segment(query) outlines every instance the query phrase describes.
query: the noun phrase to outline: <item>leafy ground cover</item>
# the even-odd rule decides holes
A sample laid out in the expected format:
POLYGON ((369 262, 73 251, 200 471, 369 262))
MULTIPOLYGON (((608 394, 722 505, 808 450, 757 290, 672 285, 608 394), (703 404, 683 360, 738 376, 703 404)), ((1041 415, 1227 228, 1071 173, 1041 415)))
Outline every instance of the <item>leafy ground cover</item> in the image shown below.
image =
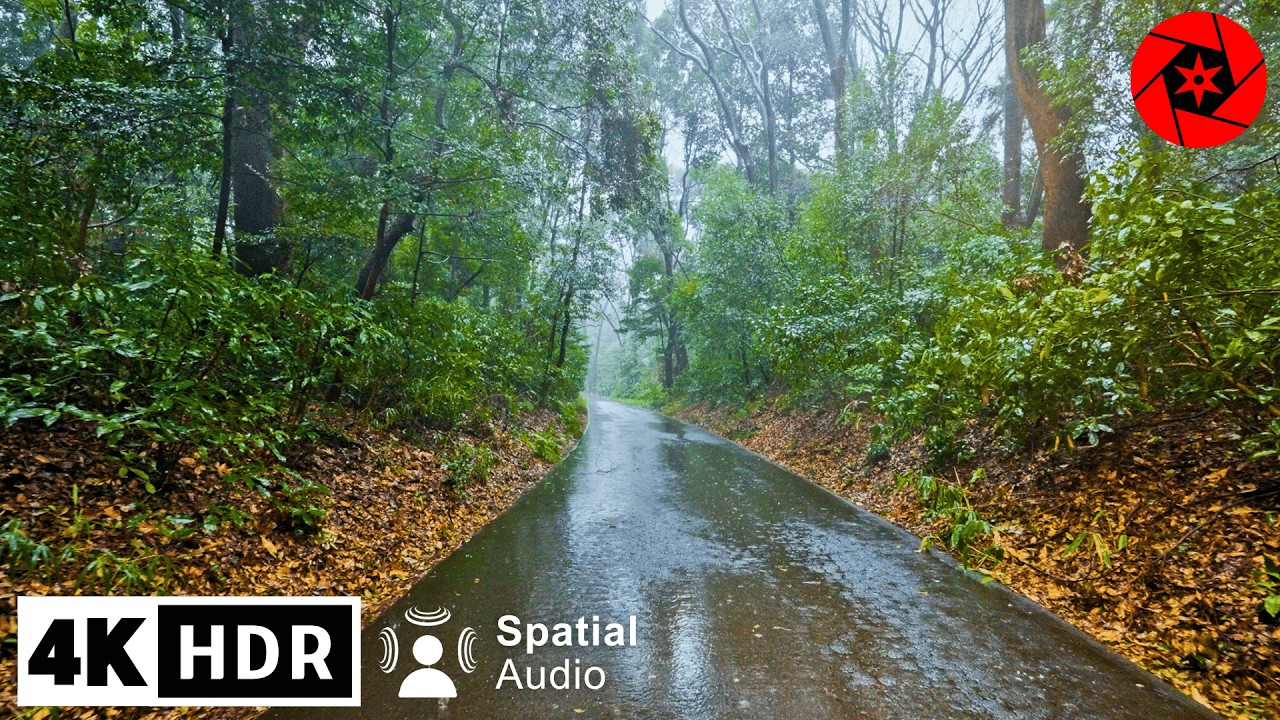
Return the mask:
POLYGON ((1200 411, 1154 412, 1135 417, 1096 446, 1050 451, 1009 450, 973 425, 961 433, 956 465, 936 470, 938 450, 923 431, 894 444, 878 441, 875 418, 847 414, 842 407, 790 407, 776 398, 739 411, 700 403, 667 407, 678 417, 708 427, 916 533, 924 544, 947 549, 971 566, 1035 601, 1223 715, 1234 718, 1277 717, 1280 708, 1280 622, 1266 607, 1276 594, 1273 560, 1280 552, 1280 508, 1273 480, 1278 470, 1273 461, 1252 458, 1240 448, 1235 420, 1225 413, 1200 411))
MULTIPOLYGON (((229 466, 194 455, 181 458, 166 484, 152 494, 137 475, 120 476, 89 423, 59 423, 50 428, 21 423, 0 434, 0 550, 10 571, 0 575, 0 713, 27 718, 208 716, 209 711, 109 708, 53 709, 16 707, 16 596, 98 594, 270 595, 360 595, 368 622, 430 569, 541 479, 581 430, 581 419, 544 410, 462 431, 429 432, 411 441, 351 413, 337 416, 291 470, 300 478, 291 489, 264 494, 225 479, 234 473, 229 466)), ((251 717, 255 710, 230 708, 217 711, 219 717, 251 717)))

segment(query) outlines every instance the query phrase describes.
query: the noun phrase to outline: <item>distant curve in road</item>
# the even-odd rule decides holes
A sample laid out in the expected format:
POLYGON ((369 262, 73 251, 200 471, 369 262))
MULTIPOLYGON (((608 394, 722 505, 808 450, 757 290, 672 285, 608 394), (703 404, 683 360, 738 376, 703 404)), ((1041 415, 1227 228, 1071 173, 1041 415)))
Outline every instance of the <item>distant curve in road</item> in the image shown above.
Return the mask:
POLYGON ((993 583, 984 585, 938 554, 917 551, 919 541, 909 533, 724 439, 649 411, 593 398, 589 426, 580 444, 544 481, 432 571, 362 634, 362 706, 342 709, 276 709, 269 717, 398 718, 851 718, 919 720, 946 718, 1173 720, 1216 715, 1035 604, 993 583), (635 647, 543 647, 532 653, 498 644, 498 619, 507 614, 547 625, 598 616, 601 624, 637 617, 635 647), (449 700, 399 698, 401 683, 414 670, 413 641, 425 633, 440 639, 444 658, 433 666, 453 679, 458 696, 449 700), (561 666, 601 668, 607 679, 600 690, 517 690, 513 681, 494 688, 509 658, 518 672, 561 666), (423 628, 404 620, 408 609, 429 612, 440 606, 452 613, 444 625, 423 628), (382 671, 386 628, 398 638, 399 656, 392 672, 382 671), (469 627, 474 672, 465 672, 455 648, 469 627))

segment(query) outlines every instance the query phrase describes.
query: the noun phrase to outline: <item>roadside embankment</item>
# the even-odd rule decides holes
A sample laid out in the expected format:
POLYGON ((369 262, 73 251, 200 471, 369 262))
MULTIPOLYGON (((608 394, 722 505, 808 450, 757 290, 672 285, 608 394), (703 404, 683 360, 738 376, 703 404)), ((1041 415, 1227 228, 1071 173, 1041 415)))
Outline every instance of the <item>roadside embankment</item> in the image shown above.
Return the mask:
POLYGON ((1263 558, 1280 556, 1280 512, 1275 465, 1252 461, 1239 447, 1234 422, 1222 413, 1170 412, 1138 418, 1103 438, 1099 446, 1049 451, 1010 451, 977 429, 966 432, 959 464, 941 468, 918 436, 886 447, 872 445, 873 418, 845 415, 840 408, 794 408, 774 400, 747 411, 701 404, 667 407, 672 415, 715 431, 917 534, 928 543, 964 556, 971 565, 1035 601, 1228 718, 1280 718, 1280 624, 1261 607, 1267 594, 1263 558))
MULTIPOLYGON (((0 714, 22 717, 154 717, 209 714, 214 711, 155 710, 132 708, 79 708, 55 715, 48 709, 16 708, 16 595, 341 595, 361 597, 365 622, 409 589, 419 578, 536 484, 581 433, 583 419, 541 410, 464 431, 425 432, 411 440, 348 413, 334 419, 314 442, 288 459, 292 478, 269 493, 237 480, 237 469, 195 457, 181 457, 162 482, 119 476, 110 452, 87 425, 64 423, 54 425, 20 424, 0 434, 0 541, 6 563, 0 577, 0 714)), ((253 715, 252 709, 216 710, 219 718, 253 715)))

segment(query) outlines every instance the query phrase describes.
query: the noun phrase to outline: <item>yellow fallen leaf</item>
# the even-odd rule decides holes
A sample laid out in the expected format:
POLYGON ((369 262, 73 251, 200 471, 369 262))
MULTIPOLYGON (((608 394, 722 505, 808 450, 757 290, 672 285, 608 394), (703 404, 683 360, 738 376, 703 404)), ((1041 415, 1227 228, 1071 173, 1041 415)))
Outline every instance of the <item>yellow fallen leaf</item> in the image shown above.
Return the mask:
POLYGON ((1212 707, 1210 703, 1199 690, 1199 689, 1194 686, 1190 688, 1190 694, 1192 698, 1201 704, 1208 707, 1212 707))

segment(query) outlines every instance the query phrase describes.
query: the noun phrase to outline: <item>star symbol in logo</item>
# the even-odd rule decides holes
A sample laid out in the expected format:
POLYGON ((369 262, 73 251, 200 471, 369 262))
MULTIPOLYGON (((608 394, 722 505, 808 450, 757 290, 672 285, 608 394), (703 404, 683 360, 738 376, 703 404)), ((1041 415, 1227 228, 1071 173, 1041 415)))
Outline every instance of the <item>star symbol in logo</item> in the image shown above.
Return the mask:
POLYGON ((1222 69, 1222 66, 1205 69, 1202 63, 1201 56, 1197 54, 1193 68, 1174 67, 1184 76, 1184 84, 1174 94, 1178 94, 1189 91, 1194 92, 1197 108, 1201 103, 1204 92, 1223 93, 1212 81, 1215 74, 1222 69))

